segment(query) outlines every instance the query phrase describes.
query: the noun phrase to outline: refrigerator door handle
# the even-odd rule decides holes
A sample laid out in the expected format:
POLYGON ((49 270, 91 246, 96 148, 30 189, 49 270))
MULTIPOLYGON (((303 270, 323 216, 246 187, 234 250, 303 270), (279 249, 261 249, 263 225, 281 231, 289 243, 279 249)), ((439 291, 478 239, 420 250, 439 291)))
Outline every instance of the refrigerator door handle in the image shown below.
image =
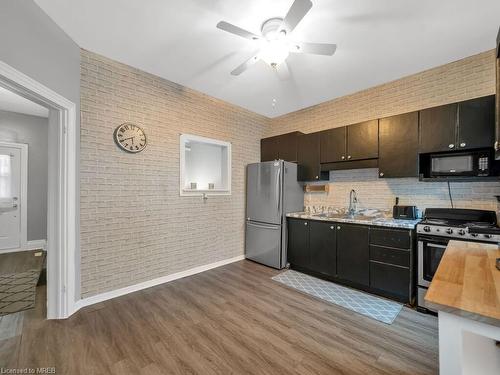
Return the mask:
POLYGON ((277 173, 276 184, 276 192, 278 197, 277 202, 277 208, 278 214, 280 213, 281 199, 281 194, 280 190, 281 182, 281 165, 278 169, 277 173))
POLYGON ((279 230, 280 230, 280 226, 278 225, 268 225, 259 223, 251 222, 247 222, 248 225, 264 229, 279 230))

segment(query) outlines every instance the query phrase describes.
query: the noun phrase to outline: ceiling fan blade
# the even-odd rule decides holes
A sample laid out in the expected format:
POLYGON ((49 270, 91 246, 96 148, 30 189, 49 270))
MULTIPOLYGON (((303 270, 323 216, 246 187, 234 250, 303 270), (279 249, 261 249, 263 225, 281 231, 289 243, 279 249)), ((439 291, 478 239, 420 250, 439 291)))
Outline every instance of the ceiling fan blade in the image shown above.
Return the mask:
POLYGON ((217 24, 217 28, 241 37, 252 40, 259 40, 261 37, 239 27, 224 21, 222 21, 217 24))
POLYGON ((303 53, 308 54, 325 55, 330 56, 334 54, 337 48, 337 44, 315 43, 298 42, 294 42, 290 44, 290 52, 295 53, 303 53))
POLYGON ((258 54, 254 54, 251 58, 247 60, 232 71, 231 70, 231 75, 237 76, 244 72, 246 70, 253 65, 259 60, 258 54))
POLYGON ((283 62, 276 66, 275 70, 276 70, 278 76, 281 80, 285 80, 289 79, 290 75, 290 73, 287 62, 285 61, 283 61, 283 62))
POLYGON ((299 23, 312 7, 312 2, 309 0, 295 0, 284 19, 281 26, 280 26, 279 30, 285 30, 287 34, 290 33, 294 30, 298 23, 299 23))

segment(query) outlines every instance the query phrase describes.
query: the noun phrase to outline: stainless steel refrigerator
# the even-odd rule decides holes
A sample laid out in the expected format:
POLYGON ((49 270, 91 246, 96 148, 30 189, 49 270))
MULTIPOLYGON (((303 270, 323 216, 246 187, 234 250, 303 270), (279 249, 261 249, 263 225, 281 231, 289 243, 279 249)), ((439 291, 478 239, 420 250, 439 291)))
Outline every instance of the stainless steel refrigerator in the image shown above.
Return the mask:
POLYGON ((274 161, 251 164, 247 165, 246 216, 245 254, 246 258, 268 266, 280 269, 285 267, 287 258, 286 251, 287 246, 286 213, 302 211, 304 204, 304 195, 302 186, 297 180, 297 165, 293 163, 278 160, 274 161))

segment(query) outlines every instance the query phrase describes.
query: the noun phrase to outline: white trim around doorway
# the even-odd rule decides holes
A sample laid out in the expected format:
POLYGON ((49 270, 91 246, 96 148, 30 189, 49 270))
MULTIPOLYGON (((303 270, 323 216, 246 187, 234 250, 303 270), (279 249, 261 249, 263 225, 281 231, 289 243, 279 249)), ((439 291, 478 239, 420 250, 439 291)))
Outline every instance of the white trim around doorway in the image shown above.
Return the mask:
POLYGON ((79 264, 76 259, 77 249, 77 202, 79 195, 77 188, 77 150, 76 105, 72 102, 4 62, 0 60, 0 85, 24 97, 48 108, 57 116, 53 132, 49 138, 49 149, 55 152, 49 155, 48 217, 47 226, 47 318, 52 319, 68 318, 75 310, 77 277, 79 264))

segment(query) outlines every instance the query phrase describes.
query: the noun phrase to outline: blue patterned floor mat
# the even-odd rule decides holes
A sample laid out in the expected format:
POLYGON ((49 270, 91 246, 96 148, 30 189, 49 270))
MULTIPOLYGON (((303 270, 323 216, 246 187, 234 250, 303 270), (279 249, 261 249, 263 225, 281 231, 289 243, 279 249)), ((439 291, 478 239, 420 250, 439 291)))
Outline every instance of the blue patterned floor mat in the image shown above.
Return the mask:
POLYGON ((327 281, 323 280, 292 270, 288 270, 272 277, 272 279, 293 288, 313 296, 356 312, 387 324, 391 324, 395 319, 401 310, 403 305, 399 303, 380 298, 327 281))

